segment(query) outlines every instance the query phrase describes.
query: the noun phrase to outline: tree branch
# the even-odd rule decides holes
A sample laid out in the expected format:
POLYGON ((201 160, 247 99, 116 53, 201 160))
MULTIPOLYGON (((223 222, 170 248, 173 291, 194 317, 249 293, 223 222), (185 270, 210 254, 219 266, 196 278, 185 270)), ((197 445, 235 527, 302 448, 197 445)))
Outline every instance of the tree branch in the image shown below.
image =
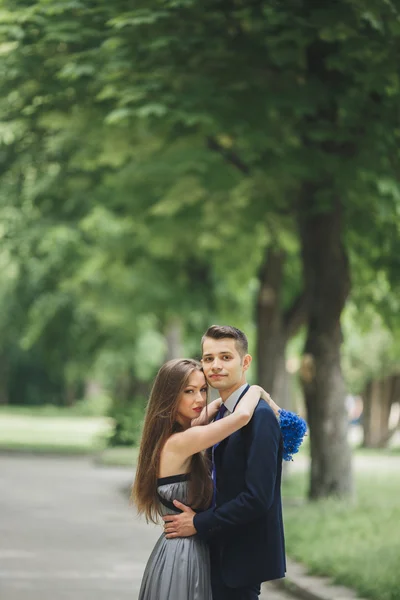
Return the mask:
POLYGON ((209 136, 207 138, 207 144, 208 148, 219 153, 225 160, 227 162, 233 165, 245 175, 248 176, 250 175, 250 169, 247 164, 243 162, 237 154, 233 151, 228 149, 223 146, 217 141, 215 137, 209 136))

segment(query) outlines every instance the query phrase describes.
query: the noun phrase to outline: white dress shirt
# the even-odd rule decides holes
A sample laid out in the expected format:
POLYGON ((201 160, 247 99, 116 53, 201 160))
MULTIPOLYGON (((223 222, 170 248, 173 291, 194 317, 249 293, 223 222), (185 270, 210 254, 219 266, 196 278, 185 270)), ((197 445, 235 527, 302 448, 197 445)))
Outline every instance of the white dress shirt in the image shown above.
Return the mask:
POLYGON ((245 383, 231 394, 224 403, 225 406, 227 410, 226 411, 223 418, 224 418, 229 415, 232 414, 240 396, 248 386, 248 383, 245 383))

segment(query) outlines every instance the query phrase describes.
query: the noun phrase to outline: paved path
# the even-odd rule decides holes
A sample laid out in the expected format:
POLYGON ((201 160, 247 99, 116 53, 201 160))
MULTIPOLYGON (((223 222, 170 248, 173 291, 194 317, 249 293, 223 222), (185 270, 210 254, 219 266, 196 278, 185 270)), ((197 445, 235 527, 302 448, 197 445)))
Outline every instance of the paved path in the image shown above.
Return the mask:
MULTIPOLYGON (((0 455, 0 599, 6 600, 137 600, 141 577, 147 559, 160 530, 136 518, 121 490, 130 484, 131 474, 127 469, 94 467, 88 458, 57 458, 0 455)), ((289 596, 272 588, 266 588, 263 597, 267 600, 290 600, 289 596)))

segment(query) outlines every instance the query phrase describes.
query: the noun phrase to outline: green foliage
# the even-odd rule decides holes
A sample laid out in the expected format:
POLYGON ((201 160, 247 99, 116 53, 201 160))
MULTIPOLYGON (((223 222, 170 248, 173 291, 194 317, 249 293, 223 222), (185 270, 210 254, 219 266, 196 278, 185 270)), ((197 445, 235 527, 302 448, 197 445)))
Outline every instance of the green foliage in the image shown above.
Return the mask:
POLYGON ((101 417, 108 414, 111 408, 112 402, 111 397, 104 393, 97 393, 99 394, 92 395, 76 402, 72 410, 70 407, 68 410, 73 413, 81 416, 94 417, 101 417))
POLYGON ((135 398, 134 402, 129 404, 123 403, 114 403, 108 415, 114 420, 114 429, 108 441, 109 446, 137 446, 140 439, 146 401, 144 398, 135 398))
POLYGON ((399 339, 397 332, 389 329, 382 318, 371 305, 362 314, 354 304, 350 303, 345 310, 343 322, 344 334, 343 363, 346 381, 350 392, 356 394, 362 393, 366 385, 370 380, 383 378, 399 372, 400 366, 399 358, 400 354, 399 339))
MULTIPOLYGON (((10 265, 0 275, 0 355, 6 348, 18 376, 35 355, 35 370, 50 374, 58 390, 81 386, 88 374, 94 372, 118 398, 118 385, 131 371, 138 380, 151 380, 165 353, 164 331, 171 320, 180 319, 187 354, 197 353, 199 336, 211 321, 231 321, 253 334, 253 310, 258 270, 268 245, 284 248, 288 254, 283 301, 289 307, 302 288, 297 225, 299 192, 306 181, 318 184, 315 211, 329 211, 333 195, 342 197, 346 242, 353 268, 354 302, 359 308, 372 303, 389 323, 398 312, 400 194, 398 182, 399 150, 399 14, 393 2, 340 0, 335 6, 296 2, 255 4, 148 0, 127 8, 126 2, 34 1, 1 1, 0 44, 0 233, 2 244, 0 263, 10 265)), ((42 383, 35 392, 35 402, 52 394, 62 403, 61 392, 46 392, 42 383)), ((29 392, 20 389, 17 396, 26 401, 29 392)))

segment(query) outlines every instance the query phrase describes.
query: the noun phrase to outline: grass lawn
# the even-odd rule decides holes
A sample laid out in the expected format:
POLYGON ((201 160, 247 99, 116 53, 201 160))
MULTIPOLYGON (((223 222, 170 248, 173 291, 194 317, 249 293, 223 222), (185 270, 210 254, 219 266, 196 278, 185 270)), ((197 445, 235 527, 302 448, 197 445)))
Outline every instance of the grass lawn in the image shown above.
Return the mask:
POLYGON ((7 450, 22 450, 40 452, 89 453, 104 447, 104 441, 111 426, 110 421, 103 417, 92 417, 72 416, 65 410, 29 410, 24 409, 19 411, 0 410, 0 449, 7 450))
POLYGON ((137 460, 138 454, 138 448, 132 447, 117 447, 113 448, 107 448, 97 454, 95 459, 96 463, 101 465, 108 466, 126 466, 131 468, 135 468, 137 460))
POLYGON ((364 469, 356 474, 356 497, 354 503, 350 503, 328 500, 308 504, 294 501, 305 497, 306 475, 302 473, 293 473, 284 485, 284 515, 287 551, 288 555, 306 565, 311 573, 330 576, 337 582, 356 589, 362 596, 376 600, 400 600, 400 459, 392 469, 383 468, 380 472, 377 468, 369 472, 364 469))

